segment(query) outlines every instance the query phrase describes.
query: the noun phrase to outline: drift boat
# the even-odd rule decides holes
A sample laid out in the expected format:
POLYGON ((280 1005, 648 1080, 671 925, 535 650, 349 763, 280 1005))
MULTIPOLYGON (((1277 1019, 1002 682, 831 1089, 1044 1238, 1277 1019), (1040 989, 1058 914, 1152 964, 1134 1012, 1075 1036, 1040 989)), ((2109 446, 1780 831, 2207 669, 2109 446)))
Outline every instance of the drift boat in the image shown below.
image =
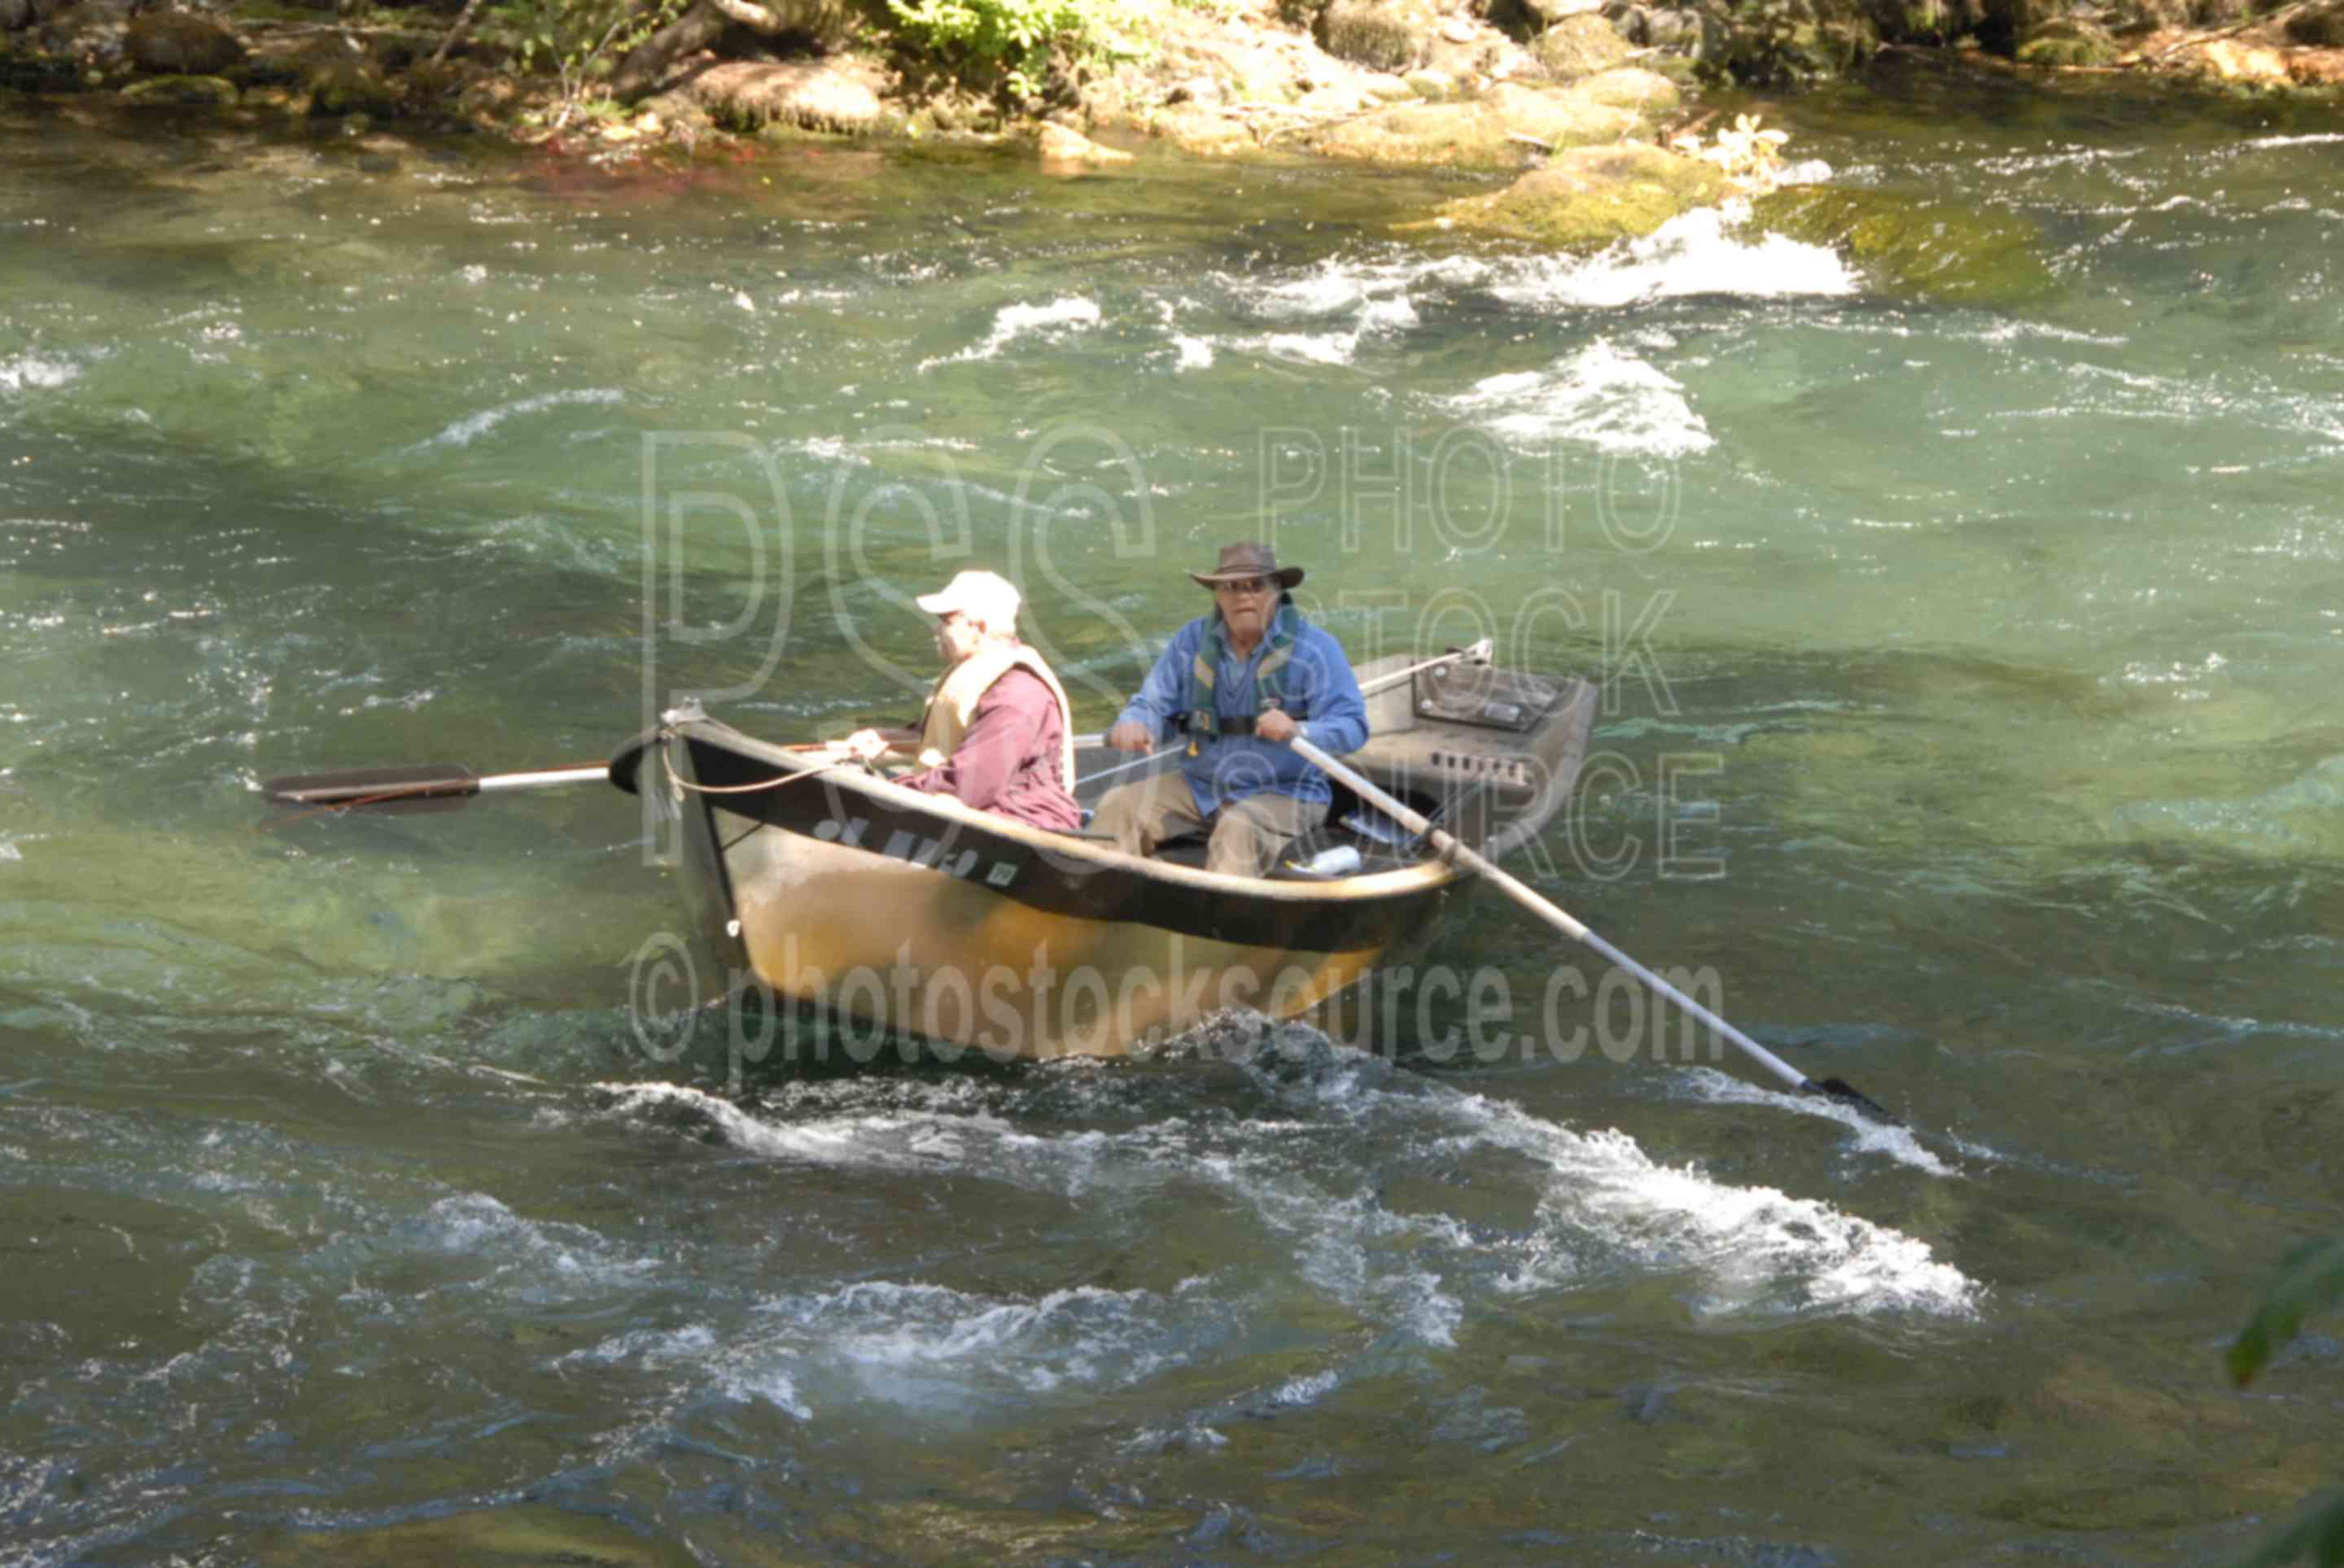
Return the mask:
MULTIPOLYGON (((743 733, 689 705, 611 760, 610 779, 675 820, 703 953, 729 971, 729 980, 829 1014, 850 1042, 915 1035, 950 1055, 971 1048, 995 1057, 1117 1056, 1234 1006, 1284 1019, 1303 1012, 1413 948, 1467 873, 1338 782, 1328 819, 1259 879, 1206 872, 1202 838, 1145 859, 1118 852, 1107 839, 1046 831, 897 785, 820 747, 778 745, 743 733)), ((1347 761, 1366 779, 1493 860, 1531 840, 1570 799, 1592 723, 1597 689, 1585 680, 1471 664, 1462 656, 1410 669, 1404 655, 1359 666, 1372 739, 1347 761)), ((1077 751, 1078 801, 1088 809, 1112 786, 1178 764, 1177 746, 1139 760, 1094 745, 1077 751)))

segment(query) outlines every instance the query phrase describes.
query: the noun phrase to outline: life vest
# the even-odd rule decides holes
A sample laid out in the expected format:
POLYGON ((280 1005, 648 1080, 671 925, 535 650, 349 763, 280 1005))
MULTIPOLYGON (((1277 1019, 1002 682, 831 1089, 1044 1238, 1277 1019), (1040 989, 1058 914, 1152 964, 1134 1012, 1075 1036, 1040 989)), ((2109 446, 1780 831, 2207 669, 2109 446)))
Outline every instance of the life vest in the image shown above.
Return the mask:
POLYGON ((1289 601, 1281 601, 1266 637, 1268 648, 1256 674, 1257 709, 1253 715, 1224 717, 1218 710, 1216 684, 1220 665, 1227 653, 1226 625, 1217 612, 1197 650, 1189 674, 1184 727, 1189 737, 1189 755, 1194 756, 1227 733, 1249 734, 1258 715, 1283 706, 1287 696, 1285 680, 1293 651, 1299 617, 1289 601))
POLYGON ((1024 668, 1040 678, 1049 689, 1061 719, 1060 762, 1063 785, 1070 795, 1076 782, 1070 704, 1056 677, 1037 653, 1022 643, 989 644, 945 672, 933 689, 923 719, 919 764, 934 768, 947 760, 965 737, 982 696, 1011 668, 1024 668))

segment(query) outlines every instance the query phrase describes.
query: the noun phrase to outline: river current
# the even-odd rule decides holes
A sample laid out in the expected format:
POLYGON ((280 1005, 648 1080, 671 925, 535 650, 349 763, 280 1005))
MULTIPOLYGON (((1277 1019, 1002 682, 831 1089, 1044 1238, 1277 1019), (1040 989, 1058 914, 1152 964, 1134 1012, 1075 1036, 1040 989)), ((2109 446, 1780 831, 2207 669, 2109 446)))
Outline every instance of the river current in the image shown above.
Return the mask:
POLYGON ((1699 215, 1595 258, 1552 258, 1405 228, 1469 182, 1296 164, 1137 166, 1067 178, 992 155, 818 146, 644 170, 0 99, 0 1563, 1161 1561, 2198 1563, 2236 1553, 2337 1476, 2344 1353, 2326 1322, 2249 1392, 2226 1385, 2220 1351, 2290 1245, 2344 1228, 2335 1187, 2344 871, 2344 517, 2343 120, 1960 85, 1921 75, 1767 109, 1801 179, 1934 196, 2023 224, 2050 286, 1988 306, 1899 293, 1836 254, 1699 215), (1517 870, 1646 963, 1713 976, 1720 1010, 1808 1071, 1846 1077, 1908 1123, 1884 1131, 1684 1039, 1490 894, 1458 907, 1415 965, 1449 983, 1271 1031, 1238 1018, 1129 1064, 762 1064, 739 1087, 662 1070, 637 1037, 644 952, 685 917, 632 799, 591 787, 399 818, 289 818, 256 792, 274 774, 448 759, 489 771, 594 761, 682 694, 776 739, 834 733, 914 705, 935 655, 911 599, 966 565, 1010 572, 1087 726, 1108 722, 1224 541, 1267 535, 1308 573, 1302 601, 1361 656, 1493 636, 1508 662, 1606 680, 1588 789, 1517 870))

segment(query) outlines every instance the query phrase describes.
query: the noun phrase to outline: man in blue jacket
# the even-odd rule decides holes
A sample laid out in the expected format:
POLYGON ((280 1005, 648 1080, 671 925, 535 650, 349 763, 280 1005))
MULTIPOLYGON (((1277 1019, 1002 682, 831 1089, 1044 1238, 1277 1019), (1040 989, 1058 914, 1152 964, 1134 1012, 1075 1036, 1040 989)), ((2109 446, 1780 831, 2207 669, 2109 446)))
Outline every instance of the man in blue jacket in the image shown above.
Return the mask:
POLYGON ((1167 839, 1209 825, 1208 871, 1256 877, 1271 869, 1283 847, 1323 820, 1331 799, 1328 779, 1286 744, 1298 733, 1331 755, 1356 751, 1369 738, 1364 701, 1345 652, 1334 636, 1307 622, 1288 594, 1305 576, 1302 568, 1279 566, 1269 546, 1244 542, 1225 547, 1214 571, 1188 574, 1215 595, 1216 609, 1178 630, 1109 733, 1110 745, 1141 754, 1180 737, 1185 749, 1181 767, 1112 790, 1102 801, 1090 828, 1129 853, 1150 854, 1167 839))

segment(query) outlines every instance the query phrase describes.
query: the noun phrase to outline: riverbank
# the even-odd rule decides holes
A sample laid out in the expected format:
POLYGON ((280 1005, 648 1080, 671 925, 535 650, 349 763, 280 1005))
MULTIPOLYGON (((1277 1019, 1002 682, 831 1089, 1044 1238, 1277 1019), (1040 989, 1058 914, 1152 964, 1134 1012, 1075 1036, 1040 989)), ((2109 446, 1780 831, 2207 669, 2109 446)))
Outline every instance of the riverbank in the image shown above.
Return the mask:
MULTIPOLYGON (((1714 129, 1698 100, 1715 86, 1798 87, 1858 69, 1884 51, 1916 50, 1972 68, 2074 89, 2153 79, 2179 92, 2331 96, 2344 77, 2344 3, 2288 5, 2197 28, 2172 25, 2153 0, 2132 0, 2093 21, 2033 15, 2024 0, 1937 7, 1889 31, 1863 13, 1810 4, 1796 26, 1718 10, 1706 0, 1649 7, 1628 0, 1477 0, 1448 9, 1422 0, 1063 0, 1016 14, 1041 41, 1028 46, 836 0, 672 0, 650 9, 628 1, 344 8, 339 15, 253 0, 203 10, 145 7, 136 0, 0 0, 0 81, 24 91, 94 93, 345 123, 460 127, 602 161, 730 148, 769 138, 872 137, 1027 147, 1053 165, 1111 164, 1152 143, 1205 158, 1314 156, 1373 164, 1521 172, 1571 147, 1642 143, 1662 149, 1663 185, 1681 177, 1679 136, 1714 129)), ((983 22, 993 11, 980 5, 953 14, 983 22)))

